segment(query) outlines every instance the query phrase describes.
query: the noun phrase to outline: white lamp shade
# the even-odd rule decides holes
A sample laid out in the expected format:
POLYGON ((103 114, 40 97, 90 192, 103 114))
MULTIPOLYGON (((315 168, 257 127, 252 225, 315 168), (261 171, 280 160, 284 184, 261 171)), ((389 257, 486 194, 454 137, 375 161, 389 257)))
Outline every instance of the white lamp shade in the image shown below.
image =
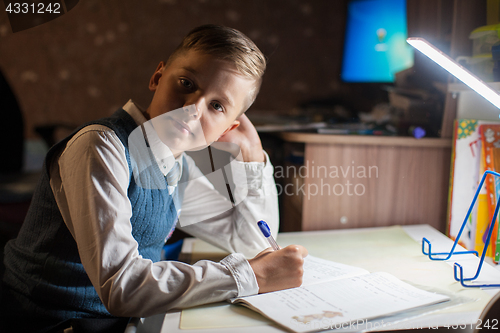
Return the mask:
POLYGON ((468 86, 494 105, 500 109, 500 94, 493 89, 480 79, 437 48, 424 39, 417 37, 407 38, 408 43, 428 57, 468 86))

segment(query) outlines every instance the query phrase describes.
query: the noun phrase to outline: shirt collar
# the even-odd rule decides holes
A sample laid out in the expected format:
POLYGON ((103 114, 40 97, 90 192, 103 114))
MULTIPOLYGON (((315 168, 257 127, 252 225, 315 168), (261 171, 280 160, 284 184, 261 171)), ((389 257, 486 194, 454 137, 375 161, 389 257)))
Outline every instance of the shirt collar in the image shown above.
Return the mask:
POLYGON ((163 173, 165 177, 174 165, 176 160, 179 163, 181 172, 182 174, 183 162, 182 154, 175 159, 170 149, 161 141, 153 127, 151 122, 146 119, 144 115, 144 111, 130 99, 122 108, 133 118, 137 125, 142 126, 145 139, 149 146, 162 173, 163 173))

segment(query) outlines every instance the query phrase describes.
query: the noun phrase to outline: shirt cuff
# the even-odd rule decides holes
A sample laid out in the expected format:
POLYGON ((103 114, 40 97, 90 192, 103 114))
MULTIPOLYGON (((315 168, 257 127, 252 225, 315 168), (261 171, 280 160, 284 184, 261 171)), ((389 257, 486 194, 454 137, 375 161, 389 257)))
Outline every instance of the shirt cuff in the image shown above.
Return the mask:
POLYGON ((259 289, 257 281, 254 273, 249 263, 241 253, 234 253, 224 258, 220 263, 226 267, 231 273, 236 283, 238 291, 238 297, 247 296, 257 294, 259 289))

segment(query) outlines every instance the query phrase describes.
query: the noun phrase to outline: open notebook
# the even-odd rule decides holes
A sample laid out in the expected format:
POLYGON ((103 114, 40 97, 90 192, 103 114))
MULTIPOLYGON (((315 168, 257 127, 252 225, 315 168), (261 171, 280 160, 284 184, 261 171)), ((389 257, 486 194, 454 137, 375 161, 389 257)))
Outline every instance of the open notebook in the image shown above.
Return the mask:
POLYGON ((301 287, 263 294, 231 299, 231 303, 244 305, 294 332, 307 332, 327 329, 346 328, 366 323, 366 320, 388 316, 396 313, 447 301, 451 298, 447 296, 422 290, 404 282, 387 273, 371 273, 367 270, 310 256, 305 258, 303 283, 301 287))

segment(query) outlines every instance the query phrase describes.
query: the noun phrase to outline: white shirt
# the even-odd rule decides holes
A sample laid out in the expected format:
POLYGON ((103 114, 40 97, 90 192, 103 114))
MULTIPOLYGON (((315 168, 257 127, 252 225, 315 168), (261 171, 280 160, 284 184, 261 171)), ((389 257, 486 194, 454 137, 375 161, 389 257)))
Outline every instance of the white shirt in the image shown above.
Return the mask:
MULTIPOLYGON (((234 183, 238 184, 243 172, 248 180, 239 190, 237 185, 235 196, 243 198, 241 202, 228 210, 228 200, 220 194, 201 172, 190 157, 184 154, 187 164, 181 167, 189 169, 189 182, 185 190, 179 228, 190 234, 233 253, 219 262, 202 260, 193 265, 172 261, 153 262, 140 256, 137 243, 133 237, 131 224, 132 208, 126 192, 129 184, 129 170, 123 145, 113 130, 101 125, 92 125, 84 128, 74 135, 50 167, 51 187, 65 223, 76 241, 82 263, 92 283, 109 312, 117 316, 147 317, 174 308, 181 308, 258 293, 258 286, 254 273, 245 257, 250 258, 269 246, 257 226, 257 220, 266 220, 275 234, 278 230, 278 207, 272 166, 267 156, 265 163, 253 162, 245 163, 234 160, 232 166, 234 183)), ((153 152, 160 169, 166 169, 164 175, 173 166, 168 157, 171 152, 158 146, 153 152), (163 168, 165 162, 170 167, 163 168)), ((139 125, 146 121, 140 110, 130 101, 123 107, 139 125)))

